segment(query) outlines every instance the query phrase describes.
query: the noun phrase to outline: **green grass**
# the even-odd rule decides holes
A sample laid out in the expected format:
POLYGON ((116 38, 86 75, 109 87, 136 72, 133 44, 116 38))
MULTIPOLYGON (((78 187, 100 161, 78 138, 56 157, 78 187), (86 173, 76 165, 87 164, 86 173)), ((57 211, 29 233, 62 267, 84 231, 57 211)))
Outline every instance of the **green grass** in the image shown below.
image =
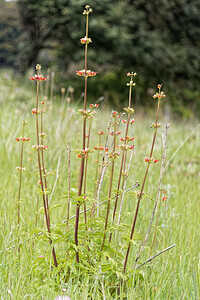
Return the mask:
MULTIPOLYGON (((0 299, 53 299, 59 295, 68 295, 73 299, 140 299, 200 299, 200 264, 199 259, 200 249, 199 232, 200 202, 199 168, 200 158, 200 126, 196 129, 171 162, 164 174, 162 188, 166 189, 168 198, 165 205, 161 203, 156 240, 151 256, 171 245, 176 244, 174 248, 160 255, 150 263, 144 266, 135 274, 131 274, 122 294, 118 297, 114 291, 111 298, 112 283, 112 275, 95 271, 78 270, 75 261, 75 253, 71 249, 69 263, 72 269, 70 280, 64 280, 64 276, 59 277, 54 269, 48 240, 41 236, 34 238, 34 234, 46 228, 44 218, 41 199, 40 200, 39 228, 35 232, 37 187, 37 161, 36 152, 31 150, 31 146, 36 144, 35 129, 35 118, 31 113, 35 100, 35 95, 29 82, 18 82, 12 79, 12 75, 9 71, 6 76, 1 74, 0 100, 1 114, 0 139, 0 180, 1 184, 0 195, 1 206, 0 215, 0 299), (20 247, 20 259, 16 247, 4 252, 6 248, 17 245, 17 207, 18 181, 19 175, 15 169, 19 165, 20 153, 20 145, 14 140, 21 135, 21 122, 24 118, 28 122, 26 135, 32 140, 25 144, 24 166, 27 170, 23 174, 20 235, 20 241, 29 240, 20 247), (67 293, 61 290, 67 288, 67 293), (42 254, 46 258, 39 258, 42 254)), ((66 104, 57 100, 49 103, 45 117, 45 131, 48 135, 47 142, 49 149, 45 154, 47 169, 54 174, 48 177, 50 196, 54 185, 55 187, 49 207, 55 207, 51 213, 51 220, 54 230, 65 230, 65 225, 61 225, 62 221, 66 219, 67 167, 67 144, 71 143, 72 148, 76 149, 81 141, 82 129, 82 117, 68 110, 66 104), (56 184, 56 171, 59 176, 56 184)), ((152 112, 148 114, 136 108, 134 129, 135 143, 134 156, 131 167, 127 188, 131 187, 137 180, 142 183, 146 165, 143 158, 149 155, 154 130, 149 128, 150 123, 155 122, 152 112)), ((145 191, 150 197, 142 197, 136 228, 137 238, 131 248, 128 265, 130 271, 140 247, 140 243, 145 236, 149 223, 153 208, 157 190, 160 167, 159 163, 151 166, 145 191)), ((174 120, 170 119, 171 126, 168 133, 167 150, 167 161, 196 126, 196 121, 174 120)), ((97 120, 93 122, 92 127, 93 136, 92 141, 93 147, 97 142, 97 137, 94 133, 101 129, 105 132, 110 112, 103 104, 97 113, 97 120)), ((136 201, 136 196, 132 192, 126 195, 123 211, 131 213, 123 216, 123 221, 128 227, 130 232, 136 201)), ((77 188, 80 161, 73 152, 71 158, 71 187, 77 188)), ((146 261, 149 257, 157 215, 155 215, 153 226, 147 244, 140 257, 140 263, 146 261)), ((90 155, 88 190, 93 191, 96 153, 90 155)), ((164 128, 160 128, 153 157, 161 159, 163 148, 163 138, 164 128)), ((64 265, 67 260, 65 253, 66 243, 61 242, 55 245, 58 258, 64 265)), ((118 247, 125 247, 121 253, 125 255, 125 249, 127 245, 127 239, 121 234, 118 240, 118 247)), ((108 190, 108 185, 105 181, 100 199, 105 200, 108 190)), ((73 204, 70 212, 71 216, 75 214, 75 205, 73 204)), ((160 121, 164 123, 165 116, 163 112, 160 121)), ((106 206, 102 206, 101 211, 103 216, 106 206)), ((117 176, 115 176, 114 188, 117 184, 117 176)), ((149 99, 154 107, 154 100, 149 99)), ((65 279, 68 275, 65 268, 65 279)), ((71 229, 74 224, 71 220, 71 229)), ((113 250, 113 256, 117 253, 113 250)), ((116 166, 116 175, 118 171, 116 166)))

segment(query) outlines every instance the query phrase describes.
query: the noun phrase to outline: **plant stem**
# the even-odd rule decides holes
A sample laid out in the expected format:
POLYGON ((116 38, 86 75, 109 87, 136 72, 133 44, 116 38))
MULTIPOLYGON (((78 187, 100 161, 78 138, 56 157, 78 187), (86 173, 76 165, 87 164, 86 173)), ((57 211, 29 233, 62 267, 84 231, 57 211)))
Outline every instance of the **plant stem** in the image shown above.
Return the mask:
MULTIPOLYGON (((38 148, 38 165, 40 177, 41 185, 43 200, 43 204, 45 213, 45 217, 48 231, 49 232, 49 236, 51 236, 50 223, 50 221, 48 215, 46 202, 45 197, 45 192, 43 183, 43 179, 41 167, 40 151, 38 148)), ((38 115, 38 107, 39 89, 39 81, 37 81, 37 91, 36 108, 36 125, 37 143, 38 147, 40 146, 39 141, 39 132, 38 115)), ((53 246, 52 252, 55 266, 56 268, 57 266, 57 261, 55 251, 53 246)), ((50 244, 52 244, 52 242, 51 238, 49 238, 50 244)), ((37 70, 38 72, 38 76, 39 74, 39 70, 37 70)))
POLYGON ((70 143, 68 143, 68 192, 67 207, 67 219, 66 224, 67 222, 66 226, 67 224, 67 233, 69 230, 69 218, 70 202, 70 154, 71 152, 70 143))
MULTIPOLYGON (((113 213, 113 225, 114 223, 116 212, 118 201, 119 195, 119 191, 121 182, 122 172, 126 173, 125 172, 126 166, 127 150, 124 150, 122 155, 120 171, 119 175, 117 191, 115 203, 113 213)), ((125 136, 124 145, 128 144, 127 143, 127 139, 129 126, 130 120, 130 113, 129 111, 126 127, 125 136)), ((131 99, 132 89, 132 85, 130 85, 129 88, 129 104, 128 108, 131 108, 131 99)), ((112 236, 112 231, 110 234, 109 242, 111 242, 112 236)), ((124 186, 124 176, 123 178, 122 187, 124 186)), ((131 75, 131 80, 132 82, 133 75, 131 75)))
MULTIPOLYGON (((166 125, 165 128, 166 128, 165 135, 164 148, 161 167, 160 173, 158 186, 156 199, 153 210, 151 218, 148 229, 147 233, 141 247, 134 264, 133 269, 134 269, 137 262, 140 256, 146 242, 148 238, 152 224, 157 206, 160 196, 161 184, 163 175, 164 167, 164 163, 166 158, 167 140, 167 134, 169 126, 170 125, 166 125)), ((158 221, 159 209, 158 207, 158 212, 156 224, 155 228, 155 232, 153 242, 151 248, 151 250, 152 252, 153 245, 155 238, 157 225, 158 221)), ((151 254, 151 252, 150 251, 150 256, 151 254)), ((159 206, 160 208, 160 205, 159 206)))
MULTIPOLYGON (((85 45, 85 82, 84 101, 84 113, 86 112, 87 96, 87 42, 85 45)), ((85 159, 86 158, 82 157, 81 162, 81 164, 79 176, 79 183, 78 196, 81 196, 82 191, 82 187, 84 174, 84 165, 85 159)), ((75 231, 75 243, 78 248, 78 231, 79 219, 80 203, 77 203, 76 208, 76 212, 75 231)), ((83 150, 85 150, 85 144, 86 126, 86 117, 84 114, 83 121, 83 150)), ((89 14, 87 14, 86 25, 86 40, 88 37, 88 24, 89 14)), ((77 249, 76 254, 76 262, 79 263, 79 254, 77 249)))
MULTIPOLYGON (((20 218, 20 207, 21 191, 22 179, 22 175, 23 159, 23 147, 24 143, 25 142, 21 141, 21 146, 20 163, 20 175, 19 182, 18 199, 18 245, 20 242, 19 234, 20 218)), ((22 137, 23 139, 24 137, 24 129, 25 125, 23 122, 22 137)), ((18 249, 18 252, 20 252, 20 246, 18 249)))
MULTIPOLYGON (((108 219, 110 207, 111 194, 112 190, 113 177, 114 171, 115 159, 116 158, 112 157, 112 162, 110 178, 110 183, 108 197, 108 202, 106 216, 105 225, 104 229, 105 231, 102 244, 101 249, 102 252, 104 245, 106 237, 106 231, 108 223, 108 219)), ((113 149, 113 153, 115 152, 116 148, 116 120, 114 116, 113 120, 114 118, 114 134, 113 149)))
MULTIPOLYGON (((123 273, 125 273, 127 263, 130 249, 131 243, 131 241, 133 237, 135 227, 138 214, 140 203, 142 197, 145 184, 148 173, 149 168, 150 164, 150 161, 149 161, 147 166, 143 182, 141 189, 141 191, 139 195, 136 209, 133 223, 131 232, 130 239, 127 250, 124 264, 123 273)), ((158 115, 159 111, 160 99, 158 99, 157 111, 156 116, 156 123, 154 135, 151 148, 149 160, 152 158, 153 150, 154 148, 157 131, 158 115)))

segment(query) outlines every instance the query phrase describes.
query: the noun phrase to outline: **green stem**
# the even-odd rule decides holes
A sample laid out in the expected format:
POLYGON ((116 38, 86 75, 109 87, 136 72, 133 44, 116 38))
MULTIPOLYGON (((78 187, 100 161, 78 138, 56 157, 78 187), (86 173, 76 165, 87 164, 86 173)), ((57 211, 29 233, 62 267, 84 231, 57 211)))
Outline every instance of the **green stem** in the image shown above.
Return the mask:
MULTIPOLYGON (((129 242, 127 250, 124 264, 123 273, 125 273, 127 263, 130 250, 131 242, 131 241, 133 237, 135 227, 138 214, 140 203, 142 197, 145 184, 148 173, 149 168, 150 164, 150 161, 149 161, 147 166, 143 182, 140 194, 139 195, 136 209, 133 223, 130 238, 130 242, 129 242)), ((157 131, 158 115, 159 111, 160 99, 158 99, 157 111, 156 118, 156 123, 154 135, 151 148, 150 154, 150 158, 152 158, 153 150, 154 148, 157 131)))

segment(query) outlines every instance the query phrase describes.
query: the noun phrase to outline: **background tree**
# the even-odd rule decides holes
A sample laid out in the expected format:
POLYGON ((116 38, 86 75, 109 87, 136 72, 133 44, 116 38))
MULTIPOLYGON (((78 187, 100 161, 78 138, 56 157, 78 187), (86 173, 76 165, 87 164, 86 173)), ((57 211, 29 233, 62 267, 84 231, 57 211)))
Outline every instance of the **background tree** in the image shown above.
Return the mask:
MULTIPOLYGON (((138 77, 137 100, 140 104, 146 102, 148 87, 157 84, 158 80, 167 86, 174 108, 178 110, 182 105, 183 111, 185 104, 192 106, 196 112, 200 107, 199 99, 200 93, 199 89, 200 45, 200 21, 199 17, 200 11, 200 5, 198 0, 154 0, 150 1, 144 0, 87 0, 76 0, 45 0, 41 1, 29 0, 18 0, 17 5, 23 32, 18 48, 19 54, 19 66, 23 72, 29 67, 41 62, 43 66, 52 66, 59 68, 59 81, 62 86, 66 80, 73 78, 73 83, 77 89, 79 84, 73 76, 75 70, 83 65, 84 53, 79 40, 84 34, 84 19, 80 14, 86 4, 91 5, 94 10, 91 17, 89 35, 93 42, 92 46, 89 52, 89 63, 91 67, 98 71, 99 75, 95 80, 95 94, 101 95, 109 88, 110 92, 109 100, 116 101, 121 100, 124 90, 123 83, 126 79, 120 75, 129 70, 136 70, 140 75, 138 77)), ((8 22, 10 28, 12 22, 8 22)))

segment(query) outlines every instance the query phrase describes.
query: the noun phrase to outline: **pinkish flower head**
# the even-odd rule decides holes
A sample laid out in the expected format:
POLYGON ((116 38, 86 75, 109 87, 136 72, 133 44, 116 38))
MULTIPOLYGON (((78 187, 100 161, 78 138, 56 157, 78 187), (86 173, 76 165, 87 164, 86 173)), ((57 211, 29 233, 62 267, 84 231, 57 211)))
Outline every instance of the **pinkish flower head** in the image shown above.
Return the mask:
POLYGON ((160 160, 157 159, 154 159, 153 162, 156 163, 160 160))
POLYGON ((161 89, 161 86, 163 85, 159 84, 157 86, 158 89, 161 89))
POLYGON ((102 131, 98 131, 97 134, 99 135, 103 135, 105 133, 102 131))
POLYGON ((145 157, 145 162, 149 162, 149 158, 147 157, 145 157))
POLYGON ((89 73, 88 71, 88 76, 91 77, 95 76, 97 73, 98 72, 91 71, 89 73))
POLYGON ((122 120, 123 123, 127 123, 127 121, 126 120, 122 120))
POLYGON ((16 138, 16 141, 20 141, 20 139, 18 138, 16 138))
POLYGON ((80 40, 82 44, 87 44, 92 42, 93 41, 89 38, 86 37, 82 38, 80 40))
POLYGON ((165 201, 167 198, 168 197, 164 197, 163 196, 162 201, 165 201))
POLYGON ((81 71, 76 71, 77 75, 82 76, 83 76, 83 72, 81 71))

